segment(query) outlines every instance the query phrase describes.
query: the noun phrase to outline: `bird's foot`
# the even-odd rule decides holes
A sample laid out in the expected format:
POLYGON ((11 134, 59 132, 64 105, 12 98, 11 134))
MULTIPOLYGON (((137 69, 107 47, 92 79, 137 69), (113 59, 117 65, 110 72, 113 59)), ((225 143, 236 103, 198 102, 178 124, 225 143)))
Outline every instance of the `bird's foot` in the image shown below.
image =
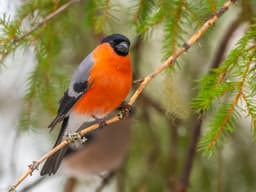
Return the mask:
POLYGON ((107 124, 105 120, 97 117, 94 115, 91 116, 95 119, 95 120, 98 125, 99 123, 99 128, 103 128, 107 126, 107 124))
POLYGON ((15 186, 11 186, 10 188, 9 186, 8 192, 16 192, 16 187, 15 186))
POLYGON ((78 133, 70 133, 66 135, 66 139, 68 143, 72 143, 76 141, 77 140, 79 140, 81 144, 82 143, 83 143, 87 141, 87 138, 82 136, 78 133))
MULTIPOLYGON (((36 161, 32 161, 32 164, 28 165, 28 166, 32 171, 37 170, 39 169, 39 163, 36 161)), ((32 173, 31 171, 31 176, 32 174, 32 173)))
POLYGON ((132 105, 129 104, 125 102, 121 102, 123 103, 120 105, 120 110, 121 110, 119 114, 118 113, 120 120, 122 120, 128 118, 132 111, 132 105))

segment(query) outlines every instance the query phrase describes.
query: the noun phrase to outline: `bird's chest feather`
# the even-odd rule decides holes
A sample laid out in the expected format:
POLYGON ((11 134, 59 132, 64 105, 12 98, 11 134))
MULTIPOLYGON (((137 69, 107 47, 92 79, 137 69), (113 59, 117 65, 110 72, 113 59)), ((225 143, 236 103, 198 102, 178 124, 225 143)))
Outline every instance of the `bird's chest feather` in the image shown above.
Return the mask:
POLYGON ((81 113, 87 114, 100 115, 108 113, 112 111, 119 106, 121 102, 125 99, 129 92, 131 87, 132 81, 132 72, 129 58, 116 58, 111 57, 103 59, 105 61, 99 61, 91 70, 89 81, 89 87, 88 91, 84 94, 76 105, 75 110, 81 113))

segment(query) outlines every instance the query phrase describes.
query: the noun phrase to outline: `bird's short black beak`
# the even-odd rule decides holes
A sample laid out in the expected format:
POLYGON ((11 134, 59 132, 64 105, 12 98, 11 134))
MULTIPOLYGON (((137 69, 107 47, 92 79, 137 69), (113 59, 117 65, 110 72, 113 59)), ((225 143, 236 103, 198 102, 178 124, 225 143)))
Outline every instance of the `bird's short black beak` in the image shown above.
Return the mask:
POLYGON ((127 55, 129 51, 129 44, 127 42, 123 41, 124 42, 121 42, 115 46, 117 52, 121 54, 122 55, 127 55))

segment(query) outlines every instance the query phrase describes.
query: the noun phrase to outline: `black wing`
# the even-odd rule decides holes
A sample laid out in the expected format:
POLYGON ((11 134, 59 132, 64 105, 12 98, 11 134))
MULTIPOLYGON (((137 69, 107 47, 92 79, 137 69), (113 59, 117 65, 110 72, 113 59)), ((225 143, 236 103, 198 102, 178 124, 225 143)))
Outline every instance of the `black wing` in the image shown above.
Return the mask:
POLYGON ((63 121, 64 118, 68 116, 70 110, 73 106, 88 89, 89 87, 88 83, 89 73, 94 63, 92 54, 90 54, 83 60, 74 74, 68 89, 67 90, 64 94, 64 95, 59 102, 59 106, 58 113, 55 119, 50 123, 49 127, 51 131, 52 131, 55 126, 58 122, 63 121))
MULTIPOLYGON (((72 107, 80 98, 83 94, 78 95, 80 96, 74 97, 69 96, 68 91, 68 89, 64 94, 64 95, 59 102, 59 105, 58 114, 53 121, 49 124, 48 129, 49 127, 51 132, 52 131, 56 124, 64 119, 67 115, 69 111, 72 107)), ((88 83, 86 82, 84 82, 84 86, 85 88, 83 93, 86 92, 88 85, 88 83)))

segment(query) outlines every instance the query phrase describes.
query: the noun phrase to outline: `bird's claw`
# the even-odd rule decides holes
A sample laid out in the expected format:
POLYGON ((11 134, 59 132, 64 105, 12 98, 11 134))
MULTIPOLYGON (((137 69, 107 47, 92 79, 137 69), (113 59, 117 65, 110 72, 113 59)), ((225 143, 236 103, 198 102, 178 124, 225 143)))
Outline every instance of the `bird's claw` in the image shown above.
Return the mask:
POLYGON ((121 105, 121 110, 119 114, 118 113, 120 120, 122 120, 128 118, 132 110, 132 105, 129 104, 125 102, 124 101, 121 105))
POLYGON ((91 116, 95 119, 96 123, 100 124, 99 125, 99 128, 103 128, 107 126, 107 124, 105 120, 97 117, 94 115, 91 116))
POLYGON ((15 186, 11 186, 8 190, 8 192, 16 192, 16 187, 15 186))
POLYGON ((98 125, 99 123, 99 128, 103 128, 107 126, 107 124, 105 120, 99 120, 98 125))
POLYGON ((87 138, 86 137, 82 137, 79 133, 70 133, 66 135, 66 139, 68 143, 72 143, 77 140, 78 140, 82 143, 86 142, 87 140, 87 138))

